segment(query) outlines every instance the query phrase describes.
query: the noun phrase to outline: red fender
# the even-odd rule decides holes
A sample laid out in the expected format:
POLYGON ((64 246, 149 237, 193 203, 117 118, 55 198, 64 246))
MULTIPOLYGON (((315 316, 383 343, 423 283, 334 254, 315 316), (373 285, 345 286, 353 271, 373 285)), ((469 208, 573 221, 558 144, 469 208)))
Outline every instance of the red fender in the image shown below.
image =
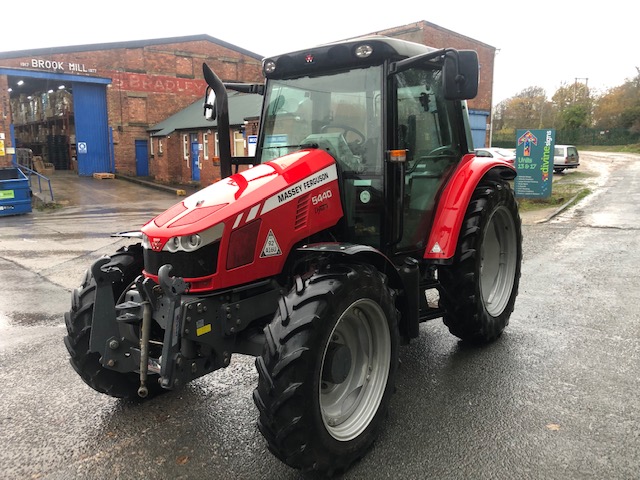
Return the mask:
POLYGON ((423 258, 430 260, 447 260, 453 258, 455 252, 462 223, 473 192, 480 181, 490 170, 497 167, 502 169, 507 168, 512 171, 515 178, 515 168, 506 162, 484 157, 477 157, 473 154, 467 154, 462 159, 458 167, 444 189, 440 198, 423 258))

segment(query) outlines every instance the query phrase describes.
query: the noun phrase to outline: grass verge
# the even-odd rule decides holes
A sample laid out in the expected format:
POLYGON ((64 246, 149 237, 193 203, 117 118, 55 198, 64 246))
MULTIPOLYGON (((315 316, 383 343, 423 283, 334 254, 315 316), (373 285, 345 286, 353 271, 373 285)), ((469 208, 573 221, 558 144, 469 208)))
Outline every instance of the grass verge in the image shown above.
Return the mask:
POLYGON ((550 197, 538 199, 518 199, 519 207, 521 211, 530 211, 543 209, 553 207, 559 207, 565 204, 571 200, 576 203, 593 192, 586 184, 585 186, 585 181, 596 175, 588 173, 575 171, 563 174, 554 174, 554 179, 552 189, 552 193, 550 197))
POLYGON ((640 144, 631 144, 629 145, 607 146, 598 145, 580 146, 579 145, 578 150, 610 152, 621 153, 631 153, 640 154, 640 144))

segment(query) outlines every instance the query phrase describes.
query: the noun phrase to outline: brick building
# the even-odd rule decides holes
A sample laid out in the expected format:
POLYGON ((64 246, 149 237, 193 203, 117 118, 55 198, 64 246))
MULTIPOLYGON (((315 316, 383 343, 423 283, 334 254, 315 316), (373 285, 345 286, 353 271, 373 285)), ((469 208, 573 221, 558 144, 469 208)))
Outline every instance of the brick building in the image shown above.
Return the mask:
POLYGON ((149 146, 147 129, 203 97, 205 87, 201 64, 206 61, 224 81, 255 82, 261 79, 261 56, 207 35, 194 36, 77 46, 48 48, 0 53, 0 131, 6 155, 0 157, 2 166, 10 163, 10 154, 15 147, 29 148, 59 169, 77 168, 79 175, 90 175, 97 172, 118 172, 133 175, 148 176, 149 146))
MULTIPOLYGON (((219 141, 217 129, 217 121, 208 121, 204 118, 202 97, 188 107, 149 128, 150 162, 150 175, 157 181, 164 183, 172 183, 208 185, 220 179, 219 141)), ((259 117, 261 108, 262 96, 255 94, 243 94, 231 91, 228 100, 231 152, 232 156, 253 156, 256 152, 251 147, 251 141, 257 139, 259 117)))
MULTIPOLYGON (((202 101, 205 85, 202 75, 202 63, 206 61, 225 82, 262 82, 261 56, 207 35, 194 36, 0 53, 0 135, 6 155, 0 155, 0 166, 10 163, 12 147, 27 147, 60 169, 77 168, 79 175, 90 175, 96 172, 117 172, 130 175, 151 176, 162 182, 199 182, 206 185, 220 176, 217 167, 215 125, 176 124, 175 117, 168 123, 174 127, 171 131, 155 128, 184 110, 189 110, 191 119, 199 108, 193 104, 202 101), (211 156, 211 161, 203 165, 204 151, 211 156), (202 155, 197 154, 191 149, 202 149, 202 155)), ((477 50, 480 62, 479 96, 469 102, 471 124, 475 147, 489 145, 495 48, 491 46, 425 21, 410 24, 372 33, 395 37, 439 48, 444 47, 477 50)), ((238 155, 246 154, 248 136, 257 133, 257 119, 234 126, 231 139, 232 149, 238 155)), ((259 105, 253 105, 251 115, 259 115, 259 105)))

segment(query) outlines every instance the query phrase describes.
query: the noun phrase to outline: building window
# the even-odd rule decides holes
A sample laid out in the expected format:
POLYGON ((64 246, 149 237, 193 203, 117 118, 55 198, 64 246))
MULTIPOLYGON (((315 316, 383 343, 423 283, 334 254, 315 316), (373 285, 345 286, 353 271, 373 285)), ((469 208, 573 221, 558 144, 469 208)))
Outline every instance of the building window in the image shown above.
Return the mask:
POLYGON ((204 159, 208 160, 209 158, 209 147, 208 143, 209 139, 209 134, 207 133, 203 133, 203 151, 204 159))
POLYGON ((183 134, 182 138, 183 142, 183 158, 186 160, 190 159, 189 158, 189 137, 187 134, 183 134))
POLYGON ((149 150, 150 156, 154 156, 154 141, 153 137, 150 137, 149 140, 149 150))
POLYGON ((244 137, 241 131, 234 131, 233 135, 234 139, 234 151, 233 156, 245 156, 245 148, 244 137))
POLYGON ((163 141, 164 140, 160 139, 158 141, 158 151, 159 155, 162 155, 163 153, 163 141))
POLYGON ((214 152, 214 156, 218 158, 220 157, 219 148, 219 139, 218 132, 215 132, 215 141, 214 152))

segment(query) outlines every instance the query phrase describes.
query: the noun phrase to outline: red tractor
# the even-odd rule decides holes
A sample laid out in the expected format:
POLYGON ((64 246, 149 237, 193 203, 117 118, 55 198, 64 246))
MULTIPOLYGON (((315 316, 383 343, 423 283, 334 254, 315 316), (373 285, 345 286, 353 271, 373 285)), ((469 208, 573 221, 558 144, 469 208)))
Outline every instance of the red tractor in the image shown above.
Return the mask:
POLYGON ((265 84, 224 84, 205 64, 205 117, 217 119, 223 179, 183 200, 143 226, 133 244, 95 262, 72 297, 72 308, 65 316, 68 335, 64 338, 75 369, 92 389, 120 398, 147 398, 229 365, 233 353, 255 355, 259 380, 253 396, 259 412, 258 424, 271 452, 293 468, 330 474, 343 471, 367 451, 380 430, 394 390, 399 347, 419 335, 419 323, 441 317, 452 333, 466 342, 484 343, 500 337, 513 310, 520 276, 522 236, 518 208, 509 183, 517 174, 508 162, 474 156, 466 102, 477 94, 478 61, 476 52, 438 49, 386 37, 367 37, 269 58, 263 62, 265 84), (227 89, 264 95, 256 157, 230 157, 227 89), (240 165, 255 165, 237 172, 240 165))

